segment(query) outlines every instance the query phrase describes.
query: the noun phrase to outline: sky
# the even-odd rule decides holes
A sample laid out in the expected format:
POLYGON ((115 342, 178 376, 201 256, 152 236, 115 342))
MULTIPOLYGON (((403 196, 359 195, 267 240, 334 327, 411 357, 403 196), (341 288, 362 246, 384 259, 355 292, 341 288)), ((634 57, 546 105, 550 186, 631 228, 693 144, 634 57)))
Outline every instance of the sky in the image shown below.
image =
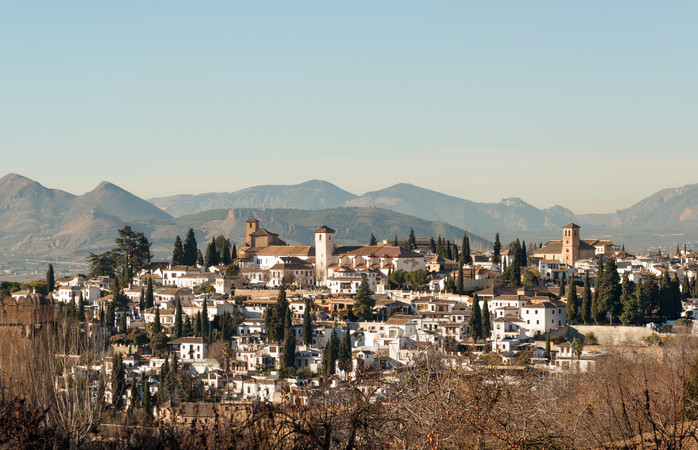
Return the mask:
POLYGON ((229 192, 260 184, 291 184, 322 178, 358 195, 404 182, 479 202, 496 202, 515 195, 540 208, 559 204, 579 213, 606 213, 627 207, 660 189, 697 183, 698 105, 698 3, 642 1, 533 2, 399 1, 375 2, 238 2, 228 1, 10 2, 0 7, 0 174, 19 173, 50 187, 81 195, 106 179, 144 198, 186 193, 229 192))

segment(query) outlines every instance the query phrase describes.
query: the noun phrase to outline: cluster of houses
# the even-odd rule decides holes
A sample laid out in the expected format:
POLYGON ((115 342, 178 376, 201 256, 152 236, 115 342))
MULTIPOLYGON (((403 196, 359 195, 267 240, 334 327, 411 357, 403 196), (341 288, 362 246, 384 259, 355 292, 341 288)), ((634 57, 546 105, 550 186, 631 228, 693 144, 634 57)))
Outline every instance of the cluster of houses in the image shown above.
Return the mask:
MULTIPOLYGON (((280 401, 284 391, 305 402, 319 380, 313 377, 322 371, 323 353, 333 333, 341 337, 350 332, 352 367, 337 368, 334 382, 350 379, 367 370, 388 371, 410 365, 427 347, 436 347, 448 354, 476 356, 486 353, 498 353, 504 364, 515 359, 522 350, 531 349, 533 358, 543 362, 545 336, 568 325, 565 299, 557 296, 556 280, 580 280, 588 272, 593 282, 599 258, 616 258, 619 271, 632 277, 669 272, 694 279, 698 273, 698 256, 687 252, 672 258, 635 257, 617 249, 610 241, 581 240, 577 224, 563 226, 563 240, 548 242, 529 256, 529 267, 537 269, 542 283, 528 287, 506 287, 501 279, 502 267, 513 263, 511 252, 503 251, 501 260, 492 262, 491 254, 472 253, 473 263, 464 268, 464 285, 470 295, 443 293, 444 279, 456 276, 459 263, 430 253, 427 246, 411 250, 385 243, 352 247, 336 245, 332 228, 322 226, 315 231, 315 246, 286 245, 277 235, 261 228, 257 219, 247 221, 247 242, 241 247, 235 275, 226 272, 225 266, 200 267, 153 264, 133 279, 133 284, 123 291, 129 300, 127 307, 116 311, 117 321, 125 314, 129 328, 143 328, 158 319, 165 333, 173 332, 177 303, 181 304, 183 314, 193 319, 206 308, 210 322, 223 313, 237 318, 237 326, 231 338, 210 343, 206 337, 183 337, 169 341, 169 350, 207 393, 227 401, 280 401), (283 279, 292 287, 288 294, 296 343, 295 362, 297 378, 280 378, 277 371, 283 348, 280 342, 269 341, 264 319, 267 310, 274 305, 283 279), (354 295, 362 280, 366 280, 375 296, 372 321, 349 321, 354 295), (388 275, 399 268, 407 272, 423 270, 430 274, 429 284, 417 292, 389 288, 388 275), (472 340, 470 326, 474 298, 490 312, 491 331, 484 339, 472 340), (149 279, 155 288, 153 307, 140 311, 142 292, 149 279), (303 342, 303 318, 308 307, 313 315, 312 342, 303 342), (229 345, 230 353, 221 352, 222 345, 229 345)), ((67 303, 80 294, 96 319, 111 299, 109 278, 92 279, 80 275, 58 279, 52 300, 67 303)), ((167 358, 153 356, 147 348, 116 344, 113 351, 123 353, 127 372, 149 380, 152 394, 159 390, 159 371, 167 358)), ((574 356, 568 344, 554 347, 558 368, 574 356)), ((106 360, 103 369, 110 373, 111 357, 106 360)), ((29 293, 17 293, 18 298, 29 293)))

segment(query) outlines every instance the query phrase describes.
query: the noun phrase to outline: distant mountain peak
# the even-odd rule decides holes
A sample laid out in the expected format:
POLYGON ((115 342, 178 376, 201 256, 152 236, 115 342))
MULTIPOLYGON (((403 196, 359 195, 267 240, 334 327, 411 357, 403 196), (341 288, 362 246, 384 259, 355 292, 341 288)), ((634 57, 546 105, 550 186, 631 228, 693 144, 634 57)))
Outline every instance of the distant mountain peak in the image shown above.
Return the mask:
POLYGON ((508 197, 501 200, 500 204, 508 206, 530 206, 530 205, 518 197, 508 197))
POLYGON ((96 191, 107 190, 112 190, 123 191, 123 189, 116 185, 110 182, 106 181, 102 181, 94 190, 96 191))

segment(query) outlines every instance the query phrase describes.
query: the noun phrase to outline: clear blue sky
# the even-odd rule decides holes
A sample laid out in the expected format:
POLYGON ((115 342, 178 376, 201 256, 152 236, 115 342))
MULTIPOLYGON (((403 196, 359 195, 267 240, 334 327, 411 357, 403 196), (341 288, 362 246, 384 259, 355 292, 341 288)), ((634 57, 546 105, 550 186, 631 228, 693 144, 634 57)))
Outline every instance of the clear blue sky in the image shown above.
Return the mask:
POLYGON ((319 177, 358 194, 404 181, 476 201, 495 201, 514 195, 542 208, 559 203, 578 212, 609 212, 628 206, 659 189, 697 182, 698 102, 698 4, 694 2, 619 1, 553 2, 398 2, 139 2, 5 2, 0 11, 0 176, 15 171, 47 185, 81 195, 107 179, 144 198, 181 193, 232 191, 255 184, 291 184, 319 177))

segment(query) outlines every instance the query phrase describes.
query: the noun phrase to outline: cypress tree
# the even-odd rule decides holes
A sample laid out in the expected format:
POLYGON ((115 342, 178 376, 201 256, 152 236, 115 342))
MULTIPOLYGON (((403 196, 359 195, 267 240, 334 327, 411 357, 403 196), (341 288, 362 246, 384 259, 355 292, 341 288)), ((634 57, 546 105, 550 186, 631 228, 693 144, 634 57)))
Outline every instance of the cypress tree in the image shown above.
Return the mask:
POLYGON ((125 310, 121 317, 119 328, 119 333, 121 334, 125 334, 127 330, 127 322, 126 317, 126 313, 125 310))
MULTIPOLYGON (((627 274, 625 274, 622 281, 621 288, 621 302, 623 309, 623 311, 620 317, 621 322, 626 325, 639 323, 641 320, 641 310, 637 297, 632 295, 630 291, 629 280, 627 274)), ((641 282, 636 289, 641 290, 641 282)))
POLYGON ((471 314, 469 320, 470 332, 470 336, 476 341, 481 338, 483 333, 482 326, 482 315, 478 297, 475 294, 472 300, 471 314))
POLYGON ((117 353, 114 357, 112 371, 112 403, 115 409, 120 410, 123 405, 123 396, 125 388, 125 380, 124 378, 125 374, 121 354, 117 353))
POLYGON ((303 323, 302 327, 303 333, 303 338, 305 345, 309 347, 312 343, 312 325, 310 311, 310 303, 308 299, 305 300, 305 305, 303 317, 303 323))
POLYGON ((622 311, 622 307, 620 301, 621 290, 620 281, 620 277, 618 273, 616 263, 614 258, 609 258, 606 262, 602 275, 603 282, 599 289, 597 299, 599 306, 599 314, 602 310, 604 314, 607 312, 611 314, 611 321, 613 321, 613 317, 619 317, 622 311))
POLYGON ((78 320, 82 322, 86 321, 85 320, 85 308, 83 294, 84 293, 80 292, 78 302, 78 320))
POLYGON ((659 314, 663 321, 671 316, 671 285, 670 287, 671 282, 668 275, 668 271, 665 271, 662 276, 660 283, 659 292, 659 314))
POLYGON ((445 255, 444 256, 443 242, 441 236, 439 236, 438 239, 436 246, 436 254, 439 256, 444 257, 445 255))
POLYGON ((172 266, 182 265, 185 261, 185 257, 184 248, 181 239, 179 235, 177 235, 175 240, 172 258, 172 266))
POLYGON ((488 300, 484 298, 483 302, 482 315, 482 336, 485 341, 489 338, 491 330, 491 321, 489 309, 488 304, 488 300))
POLYGON ((207 305, 207 301, 205 297, 204 299, 201 314, 201 323, 202 321, 201 332, 202 336, 206 336, 210 334, 210 326, 207 305))
POLYGON ((501 244, 500 240, 499 233, 496 233, 495 238, 493 249, 492 259, 492 263, 496 264, 500 264, 501 263, 500 258, 501 260, 501 244))
POLYGON ((218 265, 219 261, 219 256, 216 248, 215 239, 212 239, 211 243, 207 247, 205 256, 204 261, 204 266, 208 268, 215 265, 218 265))
POLYGON ((430 241, 430 250, 432 254, 436 254, 436 244, 434 239, 433 236, 431 236, 430 241))
POLYGON ((190 228, 185 239, 183 246, 183 255, 184 253, 183 263, 186 265, 192 266, 196 264, 197 256, 198 249, 194 231, 192 228, 190 228))
POLYGON ((296 344, 295 335, 293 331, 291 319, 291 313, 289 308, 287 308, 284 329, 284 342, 282 356, 280 365, 282 370, 288 370, 294 368, 295 360, 295 350, 296 344))
POLYGON ((201 331, 201 315, 200 311, 196 313, 192 322, 193 332, 195 337, 200 337, 202 336, 201 331))
POLYGON ((335 373, 336 363, 339 357, 339 352, 340 342, 335 328, 331 335, 331 351, 330 355, 331 369, 331 373, 334 374, 335 373))
POLYGON ((558 296, 561 300, 565 295, 565 280, 564 275, 560 279, 558 296))
POLYGON ((330 339, 325 346, 323 350, 322 363, 323 372, 323 376, 326 378, 334 373, 334 368, 331 362, 332 346, 332 340, 330 339))
POLYGON ((53 264, 49 264, 46 277, 47 284, 49 293, 53 292, 55 289, 55 280, 54 269, 52 265, 53 264))
POLYGON ((160 320, 160 308, 156 308, 155 310, 154 327, 155 332, 160 333, 162 330, 162 328, 160 320))
POLYGON ((231 252, 231 262, 233 262, 236 258, 237 260, 237 253, 236 246, 237 245, 233 244, 231 252))
POLYGON ((472 264, 471 250, 470 248, 469 239, 466 232, 464 232, 461 249, 461 260, 466 264, 472 264))
POLYGON ((546 343, 544 356, 549 362, 551 358, 551 344, 550 333, 546 334, 546 343))
POLYGON ((176 308, 176 312, 173 333, 173 337, 176 339, 182 337, 183 326, 182 319, 182 308, 180 299, 177 299, 176 308))
POLYGON ((146 375, 144 383, 144 390, 143 395, 142 406, 148 418, 152 418, 152 406, 150 398, 150 394, 149 381, 146 375))
POLYGON ((510 286, 515 286, 513 287, 521 286, 521 276, 520 267, 519 265, 514 263, 508 270, 509 272, 509 282, 510 286))
POLYGON ((115 310, 114 303, 110 302, 107 309, 106 318, 106 324, 110 329, 115 326, 115 310))
POLYGON ((464 291, 463 268, 462 261, 458 263, 458 272, 456 284, 456 290, 459 295, 462 295, 464 291))
POLYGON ((686 299, 691 297, 691 290, 690 285, 691 287, 690 279, 688 273, 685 273, 683 279, 681 289, 681 295, 683 299, 686 299))
POLYGON ((154 297, 152 280, 149 276, 147 283, 146 293, 145 300, 145 309, 152 308, 154 304, 154 297))
POLYGON ((201 251, 197 249, 196 265, 198 265, 203 266, 204 262, 203 257, 201 251))
POLYGON ((350 371, 352 367, 352 355, 351 336, 349 328, 347 327, 340 343, 340 346, 338 354, 339 365, 340 369, 346 372, 350 371))
POLYGON ((406 249, 411 251, 415 249, 416 241, 414 230, 410 227, 410 231, 406 244, 406 249))
POLYGON ((449 240, 446 240, 444 246, 445 244, 446 259, 453 260, 454 260, 454 257, 453 257, 451 244, 449 240))
POLYGON ((370 245, 376 245, 377 243, 376 239, 373 233, 371 233, 369 244, 370 245))
POLYGON ((141 314, 145 309, 145 292, 144 288, 142 288, 139 297, 139 310, 141 314))
POLYGON ((230 242, 226 238, 223 242, 221 250, 219 253, 219 259, 220 259, 219 263, 222 265, 230 265, 232 261, 231 259, 231 255, 230 242))
POLYGON ((683 309, 681 292, 679 279, 678 278, 678 274, 675 272, 671 282, 671 318, 675 319, 679 318, 683 309))
POLYGON ((526 267, 528 266, 528 260, 526 244, 525 240, 524 240, 521 247, 521 266, 526 267))
POLYGON ((573 278, 570 282, 567 295, 567 303, 566 307, 568 319, 570 323, 574 322, 576 319, 578 314, 577 305, 578 298, 577 297, 576 285, 573 278))
POLYGON ((397 247, 398 245, 398 240, 397 233, 395 236, 393 245, 397 247))
POLYGON ((184 318, 183 322, 182 331, 182 335, 183 337, 187 336, 191 336, 193 333, 193 327, 191 319, 187 314, 184 318))

